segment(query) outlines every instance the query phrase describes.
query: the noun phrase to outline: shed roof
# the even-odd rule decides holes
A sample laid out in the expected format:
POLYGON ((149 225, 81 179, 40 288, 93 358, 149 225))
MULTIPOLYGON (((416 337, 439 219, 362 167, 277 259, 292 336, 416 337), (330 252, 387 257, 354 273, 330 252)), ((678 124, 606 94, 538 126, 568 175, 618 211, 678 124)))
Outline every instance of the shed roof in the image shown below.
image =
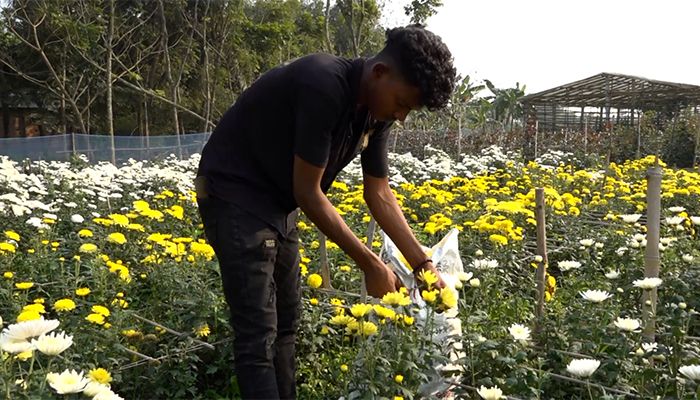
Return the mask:
POLYGON ((608 106, 618 108, 653 108, 673 106, 700 105, 700 86, 695 85, 661 81, 628 75, 609 73, 601 73, 590 77, 522 97, 521 102, 532 105, 540 105, 549 104, 566 107, 581 107, 585 106, 598 107, 608 106))

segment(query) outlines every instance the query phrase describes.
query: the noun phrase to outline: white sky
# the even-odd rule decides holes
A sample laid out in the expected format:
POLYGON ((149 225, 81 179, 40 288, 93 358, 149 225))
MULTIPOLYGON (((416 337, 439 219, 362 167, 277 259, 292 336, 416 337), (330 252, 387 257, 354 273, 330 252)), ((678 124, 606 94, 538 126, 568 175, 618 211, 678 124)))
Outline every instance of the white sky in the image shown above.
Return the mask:
MULTIPOLYGON (((478 80, 489 79, 498 87, 514 87, 516 82, 526 85, 526 93, 533 93, 604 72, 609 72, 640 76, 652 79, 700 85, 700 1, 696 0, 502 0, 443 0, 443 6, 438 9, 438 13, 427 21, 427 27, 442 37, 452 52, 458 72, 478 80)), ((410 0, 386 0, 384 23, 389 27, 408 24, 403 8, 410 0)))

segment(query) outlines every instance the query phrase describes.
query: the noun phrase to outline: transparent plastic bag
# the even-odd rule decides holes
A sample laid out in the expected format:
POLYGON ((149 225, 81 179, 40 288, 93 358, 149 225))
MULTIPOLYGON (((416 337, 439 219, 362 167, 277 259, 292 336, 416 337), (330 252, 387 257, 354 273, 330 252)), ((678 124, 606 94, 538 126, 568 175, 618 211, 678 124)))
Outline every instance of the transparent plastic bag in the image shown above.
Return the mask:
MULTIPOLYGON (((385 262, 389 265, 401 280, 403 284, 409 291, 412 301, 420 309, 415 322, 419 325, 425 326, 428 315, 432 315, 434 325, 438 331, 433 337, 433 341, 441 348, 444 355, 448 357, 453 362, 442 365, 435 365, 431 380, 421 388, 421 395, 433 395, 439 392, 443 392, 451 386, 442 378, 446 373, 458 374, 462 371, 461 367, 455 364, 456 360, 464 355, 460 339, 462 333, 461 322, 458 316, 458 306, 441 313, 428 313, 426 304, 422 297, 412 270, 397 247, 386 234, 382 231, 383 244, 380 255, 385 262)), ((464 272, 463 264, 459 251, 458 237, 459 231, 453 228, 436 244, 431 248, 423 247, 427 255, 431 258, 447 287, 459 294, 454 285, 459 279, 459 274, 464 272)))

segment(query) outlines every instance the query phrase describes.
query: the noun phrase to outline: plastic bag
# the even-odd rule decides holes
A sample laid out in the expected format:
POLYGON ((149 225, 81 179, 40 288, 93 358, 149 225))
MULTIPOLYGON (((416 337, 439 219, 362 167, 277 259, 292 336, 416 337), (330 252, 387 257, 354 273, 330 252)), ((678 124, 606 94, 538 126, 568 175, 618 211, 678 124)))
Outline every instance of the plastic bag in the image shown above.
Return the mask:
MULTIPOLYGON (((447 287, 459 294, 454 285, 459 279, 459 274, 465 272, 459 252, 458 237, 459 231, 453 228, 436 244, 432 248, 422 247, 427 255, 431 258, 447 287)), ((382 231, 383 243, 380 255, 385 262, 389 265, 401 280, 403 284, 409 291, 412 301, 420 310, 416 319, 417 324, 424 325, 428 316, 426 304, 422 298, 420 291, 411 269, 400 251, 387 235, 382 231)), ((451 337, 461 337, 462 333, 461 322, 458 316, 458 306, 441 313, 432 313, 434 323, 438 330, 437 334, 433 336, 433 341, 441 347, 443 354, 453 362, 463 356, 461 341, 447 340, 451 337)), ((450 386, 441 377, 442 373, 453 372, 457 373, 461 372, 461 367, 452 363, 442 365, 434 365, 435 373, 432 381, 421 387, 421 394, 425 395, 434 394, 445 390, 450 386)))

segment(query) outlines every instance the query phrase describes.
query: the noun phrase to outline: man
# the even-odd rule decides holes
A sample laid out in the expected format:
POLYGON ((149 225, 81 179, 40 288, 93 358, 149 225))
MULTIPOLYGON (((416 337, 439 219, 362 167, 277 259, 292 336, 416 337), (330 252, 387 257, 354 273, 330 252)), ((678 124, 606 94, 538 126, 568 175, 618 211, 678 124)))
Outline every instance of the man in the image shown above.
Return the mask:
POLYGON ((391 237, 415 271, 426 269, 436 272, 407 223, 389 186, 387 159, 387 140, 393 120, 403 121, 410 111, 424 107, 433 110, 445 107, 454 87, 455 77, 451 54, 439 37, 417 25, 388 30, 385 48, 373 58, 351 60, 324 54, 313 54, 268 71, 246 90, 222 118, 203 150, 196 183, 199 208, 206 234, 218 257, 225 296, 231 310, 231 323, 235 333, 234 354, 239 386, 244 398, 295 398, 295 369, 294 342, 300 311, 300 279, 296 219, 299 207, 312 222, 354 260, 365 275, 368 294, 379 297, 400 287, 398 279, 382 260, 362 243, 347 226, 325 195, 336 176, 357 154, 361 153, 365 201, 381 228, 391 237))

